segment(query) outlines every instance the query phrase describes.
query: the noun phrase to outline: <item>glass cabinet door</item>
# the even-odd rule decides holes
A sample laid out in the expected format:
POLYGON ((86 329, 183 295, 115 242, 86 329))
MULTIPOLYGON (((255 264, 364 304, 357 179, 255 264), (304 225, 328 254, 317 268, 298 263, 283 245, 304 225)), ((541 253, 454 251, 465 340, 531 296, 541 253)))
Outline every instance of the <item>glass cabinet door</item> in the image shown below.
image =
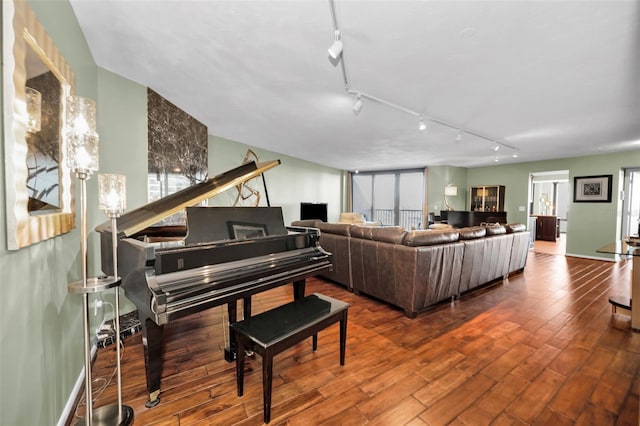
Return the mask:
POLYGON ((504 186, 481 186, 477 187, 471 187, 470 194, 470 211, 476 211, 495 212, 504 210, 504 186))

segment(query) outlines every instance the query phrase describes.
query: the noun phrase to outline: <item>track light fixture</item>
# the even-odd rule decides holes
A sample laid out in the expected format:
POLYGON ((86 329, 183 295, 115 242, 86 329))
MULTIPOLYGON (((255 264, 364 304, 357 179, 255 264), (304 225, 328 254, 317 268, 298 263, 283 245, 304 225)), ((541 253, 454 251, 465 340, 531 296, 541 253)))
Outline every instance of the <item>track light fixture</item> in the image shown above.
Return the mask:
POLYGON ((418 128, 420 132, 424 132, 427 128, 427 125, 422 115, 420 115, 419 120, 419 124, 418 128))
POLYGON ((362 99, 361 98, 361 94, 358 93, 356 96, 353 107, 353 111, 355 115, 359 114, 362 109, 363 105, 362 99))
POLYGON ((459 129, 457 134, 456 137, 456 142, 460 142, 462 138, 462 129, 459 129))
POLYGON ((339 57, 342 53, 343 48, 343 44, 341 40, 340 32, 339 30, 335 30, 335 40, 331 46, 329 47, 328 52, 329 54, 334 60, 339 58, 339 57))
POLYGON ((498 143, 494 142, 493 151, 496 152, 500 149, 500 145, 498 143))
POLYGON ((518 151, 517 149, 515 150, 514 151, 512 155, 512 158, 518 158, 519 154, 518 155, 518 151))

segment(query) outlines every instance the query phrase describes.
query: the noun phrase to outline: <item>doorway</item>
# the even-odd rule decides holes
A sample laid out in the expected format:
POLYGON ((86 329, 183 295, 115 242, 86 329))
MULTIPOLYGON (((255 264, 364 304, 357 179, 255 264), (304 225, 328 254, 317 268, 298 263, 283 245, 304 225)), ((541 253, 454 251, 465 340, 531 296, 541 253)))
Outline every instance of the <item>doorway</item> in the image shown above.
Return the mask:
POLYGON ((623 202, 622 233, 621 238, 633 235, 638 235, 640 232, 640 168, 630 168, 624 170, 624 198, 623 202))
POLYGON ((556 171, 535 172, 530 174, 529 207, 529 228, 534 236, 533 247, 535 251, 547 253, 564 255, 566 250, 567 224, 567 214, 569 203, 569 170, 558 170, 556 171))

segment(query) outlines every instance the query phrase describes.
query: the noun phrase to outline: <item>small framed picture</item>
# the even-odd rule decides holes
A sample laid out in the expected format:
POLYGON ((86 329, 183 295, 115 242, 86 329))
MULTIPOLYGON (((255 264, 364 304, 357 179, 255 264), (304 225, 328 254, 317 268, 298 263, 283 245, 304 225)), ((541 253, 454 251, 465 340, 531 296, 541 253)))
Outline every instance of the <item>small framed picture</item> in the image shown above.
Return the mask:
POLYGON ((592 176, 574 177, 574 202, 611 202, 612 198, 612 175, 599 175, 597 176, 592 176))
POLYGON ((265 224, 248 223, 240 222, 232 222, 228 222, 230 238, 235 239, 250 239, 262 237, 267 236, 267 229, 265 224))

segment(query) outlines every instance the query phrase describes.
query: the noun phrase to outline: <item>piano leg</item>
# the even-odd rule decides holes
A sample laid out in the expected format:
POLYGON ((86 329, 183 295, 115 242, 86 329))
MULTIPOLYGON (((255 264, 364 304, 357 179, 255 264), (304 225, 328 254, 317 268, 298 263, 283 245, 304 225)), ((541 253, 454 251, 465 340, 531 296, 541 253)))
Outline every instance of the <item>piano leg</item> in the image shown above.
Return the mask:
POLYGON ((293 283, 294 299, 295 300, 299 300, 304 298, 305 296, 305 279, 300 280, 293 283))
MULTIPOLYGON (((227 362, 232 362, 236 359, 237 347, 235 333, 229 329, 229 347, 224 349, 224 357, 227 362)), ((233 323, 237 321, 237 301, 234 301, 227 304, 228 314, 228 318, 229 324, 233 323)), ((245 301, 246 304, 246 298, 245 301)))
POLYGON ((144 352, 147 387, 149 394, 149 400, 144 404, 148 408, 155 407, 160 401, 159 395, 160 389, 161 371, 162 367, 163 327, 156 324, 150 319, 146 318, 142 323, 142 336, 144 352))
POLYGON ((246 319, 251 317, 251 296, 243 298, 243 319, 246 319))

